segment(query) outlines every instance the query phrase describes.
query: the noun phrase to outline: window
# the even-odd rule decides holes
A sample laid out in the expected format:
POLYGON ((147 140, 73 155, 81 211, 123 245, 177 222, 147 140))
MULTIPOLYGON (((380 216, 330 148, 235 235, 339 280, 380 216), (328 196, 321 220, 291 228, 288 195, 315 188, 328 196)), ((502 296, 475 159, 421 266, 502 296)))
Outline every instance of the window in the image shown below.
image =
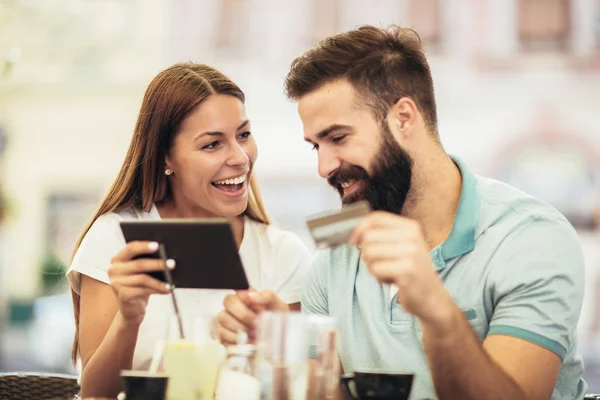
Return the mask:
POLYGON ((570 27, 569 19, 570 17, 570 0, 519 0, 518 7, 519 39, 521 46, 523 50, 535 52, 542 51, 564 51, 568 50, 570 27))
POLYGON ((248 2, 245 0, 220 0, 220 14, 216 40, 216 47, 219 49, 228 49, 239 50, 242 45, 240 40, 244 35, 247 28, 247 10, 248 2))
POLYGON ((596 5, 594 15, 595 25, 594 23, 595 35, 597 52, 600 52, 600 0, 596 0, 596 5))
POLYGON ((421 38, 426 44, 435 45, 439 44, 441 33, 441 7, 440 0, 409 0, 409 14, 410 26, 417 31, 421 38))
POLYGON ((340 4, 338 0, 323 1, 319 0, 313 0, 313 8, 312 33, 312 42, 315 43, 325 38, 338 33, 340 4))

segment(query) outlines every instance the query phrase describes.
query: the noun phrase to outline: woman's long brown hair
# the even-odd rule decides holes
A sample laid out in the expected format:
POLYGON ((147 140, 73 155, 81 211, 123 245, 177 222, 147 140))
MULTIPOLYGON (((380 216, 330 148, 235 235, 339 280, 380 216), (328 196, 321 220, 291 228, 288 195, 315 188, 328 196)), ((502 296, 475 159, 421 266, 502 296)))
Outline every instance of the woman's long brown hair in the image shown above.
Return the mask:
MULTIPOLYGON (((206 65, 190 63, 181 63, 174 65, 159 73, 150 83, 145 93, 137 120, 132 140, 120 171, 105 197, 80 235, 75 245, 73 255, 77 252, 82 240, 98 217, 106 213, 115 212, 132 207, 149 212, 153 204, 168 199, 171 194, 165 172, 165 158, 179 126, 189 112, 212 94, 233 95, 245 103, 245 95, 238 86, 222 73, 206 65)), ((244 214, 250 218, 266 224, 270 222, 265 210, 256 181, 252 175, 249 184, 249 202, 244 214)), ((76 330, 72 351, 72 359, 75 364, 79 353, 79 330, 80 296, 71 289, 76 330)))

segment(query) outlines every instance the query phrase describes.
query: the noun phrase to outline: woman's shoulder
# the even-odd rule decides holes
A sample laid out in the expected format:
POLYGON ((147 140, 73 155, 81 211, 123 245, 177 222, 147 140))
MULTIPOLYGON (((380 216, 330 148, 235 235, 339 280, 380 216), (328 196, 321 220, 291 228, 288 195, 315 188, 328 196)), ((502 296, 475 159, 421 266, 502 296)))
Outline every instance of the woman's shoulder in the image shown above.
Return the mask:
POLYGON ((249 226, 255 234, 258 240, 277 250, 286 251, 294 251, 307 252, 309 251, 306 245, 298 235, 293 232, 281 228, 273 224, 267 224, 247 218, 246 219, 246 226, 249 226))
POLYGON ((145 211, 140 209, 136 207, 130 207, 117 211, 110 213, 106 215, 113 214, 113 218, 120 220, 118 221, 131 220, 159 220, 160 218, 157 209, 154 204, 150 210, 151 211, 145 211))
POLYGON ((76 293, 80 293, 81 275, 86 275, 105 283, 109 283, 107 272, 111 262, 111 258, 124 246, 125 242, 121 233, 119 224, 125 217, 118 212, 109 212, 99 216, 93 223, 87 231, 84 236, 76 251, 67 274, 68 279, 76 293))
POLYGON ((253 265, 258 266, 261 274, 261 288, 272 290, 287 304, 299 303, 301 297, 302 289, 304 285, 306 273, 310 265, 312 255, 308 248, 298 235, 292 232, 271 224, 263 224, 252 220, 245 226, 254 232, 256 246, 251 250, 246 246, 246 250, 255 252, 246 253, 247 259, 253 262, 243 264, 249 267, 253 265))
POLYGON ((138 220, 147 220, 156 219, 154 207, 150 212, 143 211, 135 207, 129 207, 124 209, 105 213, 98 217, 94 223, 93 226, 97 225, 101 227, 107 227, 111 228, 118 227, 118 224, 123 221, 138 220))
POLYGON ((148 213, 133 207, 130 207, 122 210, 104 213, 95 220, 86 234, 84 240, 85 242, 89 241, 104 240, 108 237, 116 237, 121 239, 122 235, 120 225, 121 221, 148 219, 152 219, 152 212, 148 213))
POLYGON ((101 215, 94 221, 89 230, 86 236, 91 236, 97 233, 103 235, 109 232, 113 232, 118 228, 119 224, 123 219, 117 212, 110 212, 101 215))

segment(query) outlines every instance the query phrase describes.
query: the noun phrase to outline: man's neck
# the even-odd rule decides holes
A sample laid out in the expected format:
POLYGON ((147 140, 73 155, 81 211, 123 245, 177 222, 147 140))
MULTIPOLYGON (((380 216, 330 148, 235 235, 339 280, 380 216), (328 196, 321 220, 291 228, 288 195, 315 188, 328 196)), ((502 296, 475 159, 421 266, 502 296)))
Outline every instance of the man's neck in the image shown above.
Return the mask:
POLYGON ((457 212, 462 186, 462 176, 459 169, 445 152, 441 151, 433 157, 427 158, 423 157, 419 162, 415 162, 410 192, 403 208, 402 215, 420 222, 426 240, 430 250, 440 245, 447 239, 451 232, 457 212))

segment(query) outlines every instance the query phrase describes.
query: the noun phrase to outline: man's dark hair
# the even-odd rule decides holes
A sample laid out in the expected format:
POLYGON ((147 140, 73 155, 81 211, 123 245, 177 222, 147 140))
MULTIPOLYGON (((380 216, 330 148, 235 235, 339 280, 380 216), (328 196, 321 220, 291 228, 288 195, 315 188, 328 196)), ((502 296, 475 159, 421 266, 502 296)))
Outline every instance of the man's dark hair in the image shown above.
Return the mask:
POLYGON ((366 104, 380 121, 384 120, 391 106, 403 97, 411 98, 423 116, 427 127, 437 137, 437 118, 433 82, 429 65, 426 59, 420 37, 414 30, 393 25, 385 29, 367 25, 325 39, 292 62, 290 70, 285 80, 285 92, 289 99, 296 100, 328 83, 341 79, 345 79, 352 84, 362 103, 366 104))

